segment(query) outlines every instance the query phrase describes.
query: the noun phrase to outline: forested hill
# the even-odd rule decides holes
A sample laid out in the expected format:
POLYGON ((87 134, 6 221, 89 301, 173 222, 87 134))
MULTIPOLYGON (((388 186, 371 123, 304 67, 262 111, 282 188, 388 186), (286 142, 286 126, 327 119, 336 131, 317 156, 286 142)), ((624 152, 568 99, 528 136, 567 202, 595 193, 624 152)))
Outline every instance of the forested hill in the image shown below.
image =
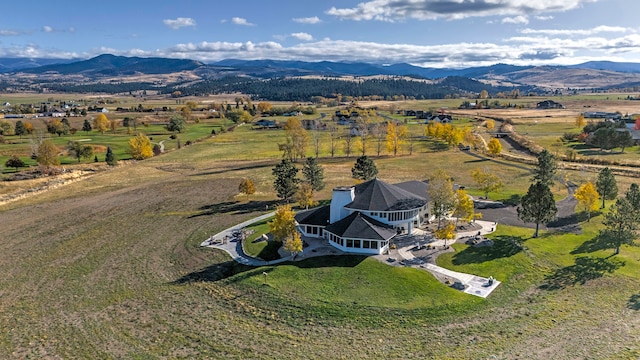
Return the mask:
MULTIPOLYGON (((184 95, 203 95, 238 92, 251 95, 256 98, 263 98, 278 101, 310 101, 313 96, 333 97, 337 94, 356 97, 370 97, 374 96, 385 98, 396 96, 401 96, 419 99, 428 99, 443 98, 447 96, 454 96, 466 95, 486 90, 490 93, 496 93, 502 91, 512 91, 513 87, 495 87, 470 79, 459 77, 451 77, 435 83, 423 81, 400 79, 369 79, 365 80, 321 79, 284 78, 266 80, 248 80, 244 78, 228 78, 203 81, 187 87, 167 88, 166 92, 180 91, 184 95)), ((529 91, 530 87, 519 89, 522 91, 529 91)))
POLYGON ((23 69, 24 73, 42 74, 48 72, 56 72, 64 75, 75 74, 98 75, 130 75, 138 72, 148 74, 164 74, 188 70, 193 70, 205 65, 197 61, 190 60, 159 58, 148 58, 116 56, 108 54, 104 54, 87 60, 64 64, 59 64, 42 66, 30 69, 23 69))

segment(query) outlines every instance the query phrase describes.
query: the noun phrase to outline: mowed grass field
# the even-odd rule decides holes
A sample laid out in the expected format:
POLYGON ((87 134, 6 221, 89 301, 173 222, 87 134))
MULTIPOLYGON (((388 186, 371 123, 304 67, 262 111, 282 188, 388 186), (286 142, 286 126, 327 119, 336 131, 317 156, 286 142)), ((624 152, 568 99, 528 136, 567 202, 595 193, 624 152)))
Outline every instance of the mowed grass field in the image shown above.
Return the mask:
MULTIPOLYGON (((640 248, 624 246, 619 255, 611 256, 612 249, 599 249, 593 241, 603 217, 596 214, 579 235, 544 233, 537 239, 531 239, 532 230, 501 226, 493 236, 495 247, 478 249, 456 244, 454 253, 441 255, 437 263, 450 269, 495 277, 503 283, 487 300, 453 290, 436 281, 429 273, 416 269, 391 267, 366 257, 328 257, 257 268, 238 265, 225 253, 198 247, 203 240, 222 229, 264 213, 265 205, 274 206, 271 169, 281 158, 276 146, 282 139, 282 131, 258 131, 243 127, 155 158, 115 168, 25 199, 0 206, 0 353, 0 358, 112 358, 317 359, 532 358, 640 358, 640 248), (238 183, 245 176, 254 180, 258 192, 247 200, 237 192, 238 183), (268 273, 266 286, 262 272, 268 273)), ((490 161, 457 150, 433 151, 437 146, 425 140, 416 145, 413 155, 375 157, 381 179, 392 182, 426 178, 437 169, 444 169, 471 192, 477 192, 469 173, 480 166, 503 177, 506 190, 490 197, 505 198, 526 192, 531 174, 519 164, 490 161)), ((325 147, 320 154, 328 185, 316 198, 329 199, 332 186, 353 184, 350 174, 357 152, 347 159, 342 150, 332 159, 325 147)), ((585 179, 589 174, 567 172, 570 179, 585 179)), ((637 179, 619 178, 621 190, 637 179)), ((553 190, 560 199, 567 193, 557 185, 553 190)))

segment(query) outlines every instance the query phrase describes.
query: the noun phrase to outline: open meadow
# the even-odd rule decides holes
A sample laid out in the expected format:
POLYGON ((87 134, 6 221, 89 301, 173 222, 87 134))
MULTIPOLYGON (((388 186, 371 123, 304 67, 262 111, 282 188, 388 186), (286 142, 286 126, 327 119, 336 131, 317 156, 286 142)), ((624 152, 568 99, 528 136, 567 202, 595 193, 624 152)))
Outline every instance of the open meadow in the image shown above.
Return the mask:
MULTIPOLYGON (((363 256, 322 257, 255 268, 237 264, 224 252, 198 246, 203 240, 221 230, 264 213, 276 205, 272 169, 282 158, 277 145, 285 140, 283 130, 253 130, 247 124, 209 138, 214 121, 191 124, 180 140, 200 139, 193 144, 179 148, 172 142, 167 153, 143 161, 127 162, 66 185, 0 205, 0 358, 141 358, 288 359, 313 358, 357 359, 592 358, 628 359, 640 357, 640 247, 624 246, 615 257, 612 249, 598 247, 594 240, 604 215, 598 211, 578 234, 544 232, 536 239, 531 229, 501 226, 490 236, 496 245, 479 249, 456 243, 454 252, 441 255, 436 262, 447 269, 494 277, 503 283, 485 300, 447 287, 427 272, 415 268, 393 267, 363 256), (252 178, 258 191, 248 199, 237 192, 241 179, 252 178), (263 272, 269 273, 264 285, 263 272)), ((372 142, 367 151, 380 170, 378 177, 390 183, 425 178, 442 168, 474 195, 481 195, 469 173, 481 167, 500 176, 506 185, 501 193, 491 193, 491 198, 505 200, 526 192, 531 174, 528 166, 443 147, 430 139, 419 138, 411 154, 405 148, 396 158, 386 153, 377 158, 372 142)), ((348 158, 342 147, 331 158, 325 133, 319 161, 324 169, 327 185, 315 198, 328 201, 333 187, 354 184, 350 170, 360 152, 356 146, 348 158)), ((595 173, 565 170, 561 175, 576 182, 595 178, 595 173)), ((118 154, 124 157, 127 133, 101 139, 101 143, 122 136, 118 154)), ((621 192, 640 179, 617 177, 621 192)), ((553 190, 557 200, 567 196, 566 188, 556 185, 553 190)), ((422 136, 424 125, 411 124, 409 131, 422 136)), ((0 190, 7 192, 19 182, 4 181, 0 190)), ((563 120, 553 125, 553 132, 565 131, 563 120)), ((100 139, 94 131, 90 138, 100 139)))

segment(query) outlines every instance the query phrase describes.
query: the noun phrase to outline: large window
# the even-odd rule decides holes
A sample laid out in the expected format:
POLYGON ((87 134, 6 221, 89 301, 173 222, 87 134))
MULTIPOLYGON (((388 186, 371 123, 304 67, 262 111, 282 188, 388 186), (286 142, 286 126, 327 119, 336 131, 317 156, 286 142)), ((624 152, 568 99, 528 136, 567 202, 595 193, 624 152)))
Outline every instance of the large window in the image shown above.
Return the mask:
POLYGON ((353 246, 353 240, 351 239, 347 239, 346 242, 346 247, 348 248, 352 248, 353 246))
POLYGON ((361 248, 361 240, 354 240, 354 248, 361 248))

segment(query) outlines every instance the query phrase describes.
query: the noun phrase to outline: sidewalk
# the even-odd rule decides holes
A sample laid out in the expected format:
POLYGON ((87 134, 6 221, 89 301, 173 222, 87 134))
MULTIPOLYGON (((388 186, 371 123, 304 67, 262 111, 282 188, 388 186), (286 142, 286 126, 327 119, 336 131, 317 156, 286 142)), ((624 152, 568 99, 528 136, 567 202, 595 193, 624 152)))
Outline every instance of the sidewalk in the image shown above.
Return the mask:
MULTIPOLYGON (((397 249, 398 255, 404 259, 411 267, 423 269, 428 271, 437 276, 448 278, 452 283, 459 282, 465 286, 464 292, 473 295, 485 298, 500 285, 500 281, 494 280, 490 281, 490 279, 474 275, 454 271, 416 259, 411 252, 415 245, 410 245, 397 249)), ((477 221, 475 222, 483 227, 479 230, 458 233, 455 240, 477 235, 479 231, 482 236, 496 230, 496 223, 488 221, 477 221)), ((445 245, 445 240, 436 240, 428 244, 435 247, 445 245)), ((454 241, 449 241, 448 244, 450 244, 454 241)))
POLYGON ((274 216, 275 212, 271 212, 246 221, 224 230, 212 236, 201 243, 201 246, 218 249, 225 251, 237 262, 249 266, 261 266, 277 264, 286 261, 290 260, 290 256, 271 261, 266 261, 249 256, 245 254, 242 248, 242 241, 234 240, 227 240, 232 238, 232 233, 252 224, 269 218, 274 216))

